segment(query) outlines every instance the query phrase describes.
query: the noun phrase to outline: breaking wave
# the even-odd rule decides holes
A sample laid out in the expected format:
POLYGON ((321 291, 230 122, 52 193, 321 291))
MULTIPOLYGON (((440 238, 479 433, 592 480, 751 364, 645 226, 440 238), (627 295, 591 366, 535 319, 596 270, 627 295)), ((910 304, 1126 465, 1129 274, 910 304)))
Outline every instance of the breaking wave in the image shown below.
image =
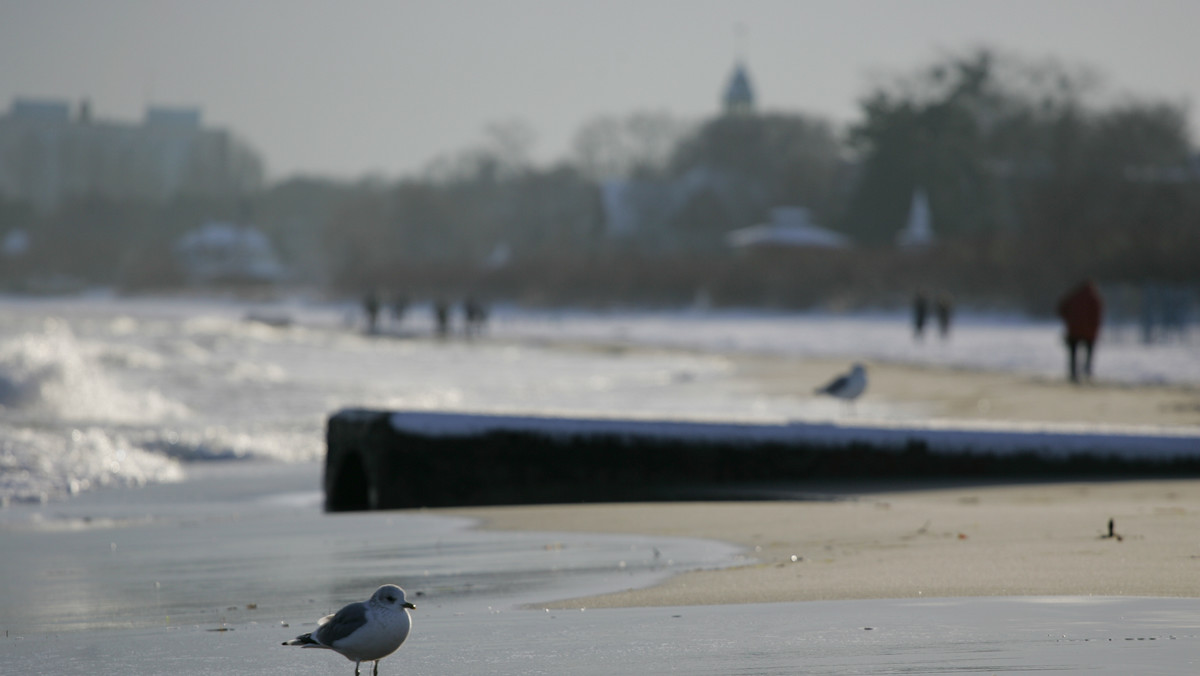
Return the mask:
POLYGON ((93 427, 72 430, 68 433, 16 428, 0 425, 0 504, 11 502, 42 502, 100 487, 123 487, 138 486, 153 482, 179 481, 184 476, 176 460, 139 448, 123 435, 93 427))
POLYGON ((48 419, 83 423, 92 422, 111 424, 145 423, 187 416, 187 407, 164 396, 156 390, 129 391, 119 385, 105 369, 104 362, 114 356, 96 346, 79 341, 65 322, 47 318, 40 330, 14 336, 0 344, 0 413, 27 419, 48 419))

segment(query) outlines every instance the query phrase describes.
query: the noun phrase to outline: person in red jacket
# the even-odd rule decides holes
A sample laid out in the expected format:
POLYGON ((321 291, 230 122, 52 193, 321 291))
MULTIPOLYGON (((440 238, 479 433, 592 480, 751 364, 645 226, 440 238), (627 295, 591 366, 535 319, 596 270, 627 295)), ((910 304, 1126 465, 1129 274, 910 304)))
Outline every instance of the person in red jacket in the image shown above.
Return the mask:
POLYGON ((1080 369, 1084 377, 1091 379, 1094 347, 1099 333, 1103 311, 1103 301, 1093 280, 1086 280, 1060 300, 1058 307, 1058 313, 1065 325, 1065 340, 1068 352, 1068 374, 1072 382, 1079 382, 1080 369), (1080 345, 1084 348, 1082 370, 1077 366, 1077 357, 1080 345))

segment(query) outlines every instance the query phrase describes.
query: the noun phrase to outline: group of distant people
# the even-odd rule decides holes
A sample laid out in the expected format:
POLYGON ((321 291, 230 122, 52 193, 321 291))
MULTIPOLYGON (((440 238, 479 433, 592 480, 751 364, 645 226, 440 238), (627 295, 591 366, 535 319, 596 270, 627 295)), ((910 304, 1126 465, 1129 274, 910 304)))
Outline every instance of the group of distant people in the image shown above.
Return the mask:
MULTIPOLYGON (((1064 340, 1068 358, 1068 376, 1071 382, 1078 383, 1083 379, 1091 379, 1094 350, 1102 322, 1104 303, 1096 284, 1089 278, 1061 298, 1057 306, 1057 311, 1065 326, 1064 340)), ((855 363, 852 369, 815 390, 815 394, 835 397, 851 404, 865 392, 868 382, 865 366, 855 363)), ((915 338, 921 341, 930 312, 930 299, 922 290, 915 294, 913 304, 913 325, 915 338)), ((933 302, 933 311, 943 338, 948 337, 953 309, 949 295, 942 293, 933 302)))
POLYGON ((1191 319, 1191 306, 1193 302, 1192 290, 1186 287, 1151 283, 1142 286, 1138 314, 1141 341, 1145 344, 1185 339, 1191 319))
MULTIPOLYGON (((1095 348, 1103 318, 1104 302, 1094 281, 1088 279, 1063 296, 1057 304, 1057 312, 1064 325, 1064 341, 1067 352, 1067 374, 1070 381, 1075 383, 1091 379, 1095 348)), ((912 310, 914 338, 922 341, 932 313, 940 335, 944 339, 949 338, 954 309, 951 295, 943 291, 932 296, 924 290, 919 290, 914 296, 912 310)), ((462 301, 463 333, 467 338, 479 336, 484 332, 488 318, 488 308, 481 302, 471 296, 462 301)), ((444 338, 451 334, 452 306, 447 300, 437 299, 432 303, 436 336, 444 338)), ((364 295, 362 302, 367 321, 367 332, 373 334, 379 331, 379 317, 383 303, 375 290, 364 295)), ((407 311, 410 302, 404 295, 397 295, 389 305, 393 322, 399 325, 407 311)), ((860 388, 854 395, 862 394, 860 388)))
MULTIPOLYGON (((463 332, 466 337, 471 338, 481 335, 485 330, 488 317, 487 307, 475 298, 469 297, 462 302, 463 326, 463 332)), ((433 306, 436 328, 436 335, 441 338, 449 337, 451 331, 451 325, 452 309, 450 303, 441 298, 434 302, 433 306)))
MULTIPOLYGON (((362 305, 367 324, 367 333, 374 334, 379 331, 379 321, 383 303, 378 293, 373 290, 368 292, 363 296, 362 305)), ((403 319, 408 307, 408 298, 402 295, 397 295, 392 300, 389 306, 393 322, 397 324, 403 319)))
POLYGON ((929 294, 923 290, 918 290, 914 295, 912 311, 914 338, 919 341, 923 340, 931 309, 936 319, 939 333, 942 339, 947 339, 950 333, 953 311, 953 298, 948 292, 939 292, 931 299, 929 294))
MULTIPOLYGON (((484 332, 488 318, 488 308, 484 303, 472 297, 468 297, 462 302, 463 325, 463 334, 469 338, 479 336, 484 332)), ((366 319, 366 332, 375 335, 380 329, 380 317, 383 305, 378 293, 372 290, 363 295, 362 306, 366 319)), ((436 335, 440 338, 448 337, 451 333, 453 309, 450 303, 440 298, 433 301, 432 306, 436 335)), ((392 323, 398 327, 407 313, 410 303, 405 295, 396 295, 389 305, 392 323)))

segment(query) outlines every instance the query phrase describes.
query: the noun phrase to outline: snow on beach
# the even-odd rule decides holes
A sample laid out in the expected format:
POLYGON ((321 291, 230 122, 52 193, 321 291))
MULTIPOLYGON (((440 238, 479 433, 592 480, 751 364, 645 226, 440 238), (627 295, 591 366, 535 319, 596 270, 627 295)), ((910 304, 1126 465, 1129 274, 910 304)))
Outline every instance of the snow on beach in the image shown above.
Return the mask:
MULTIPOLYGON (((1059 378, 1066 372, 1061 323, 1009 315, 964 315, 955 321, 948 339, 940 338, 935 329, 927 329, 922 340, 914 339, 908 315, 902 312, 838 315, 811 313, 738 312, 617 312, 613 313, 500 311, 495 322, 495 334, 552 340, 600 341, 708 351, 771 354, 807 358, 837 358, 1017 373, 1059 378)), ((1096 377, 1102 381, 1133 385, 1200 385, 1200 333, 1186 334, 1168 342, 1146 345, 1138 340, 1136 326, 1117 325, 1104 328, 1096 352, 1096 377)))

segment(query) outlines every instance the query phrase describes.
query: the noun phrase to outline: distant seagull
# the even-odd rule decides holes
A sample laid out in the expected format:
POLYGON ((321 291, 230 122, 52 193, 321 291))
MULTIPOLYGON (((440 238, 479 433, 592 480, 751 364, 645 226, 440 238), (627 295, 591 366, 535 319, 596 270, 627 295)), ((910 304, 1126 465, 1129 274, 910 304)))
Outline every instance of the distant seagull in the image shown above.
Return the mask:
POLYGON ((849 373, 841 375, 822 387, 815 390, 816 394, 826 394, 852 403, 865 391, 867 384, 867 378, 865 368, 861 363, 855 363, 849 373))
POLYGON ((331 649, 356 662, 355 676, 360 676, 359 668, 362 661, 375 661, 373 675, 378 676, 378 664, 380 660, 396 651, 406 639, 411 627, 411 620, 408 610, 416 607, 406 600, 404 590, 392 584, 379 587, 368 601, 349 604, 332 614, 318 620, 319 627, 313 632, 304 634, 282 644, 314 648, 331 649))

